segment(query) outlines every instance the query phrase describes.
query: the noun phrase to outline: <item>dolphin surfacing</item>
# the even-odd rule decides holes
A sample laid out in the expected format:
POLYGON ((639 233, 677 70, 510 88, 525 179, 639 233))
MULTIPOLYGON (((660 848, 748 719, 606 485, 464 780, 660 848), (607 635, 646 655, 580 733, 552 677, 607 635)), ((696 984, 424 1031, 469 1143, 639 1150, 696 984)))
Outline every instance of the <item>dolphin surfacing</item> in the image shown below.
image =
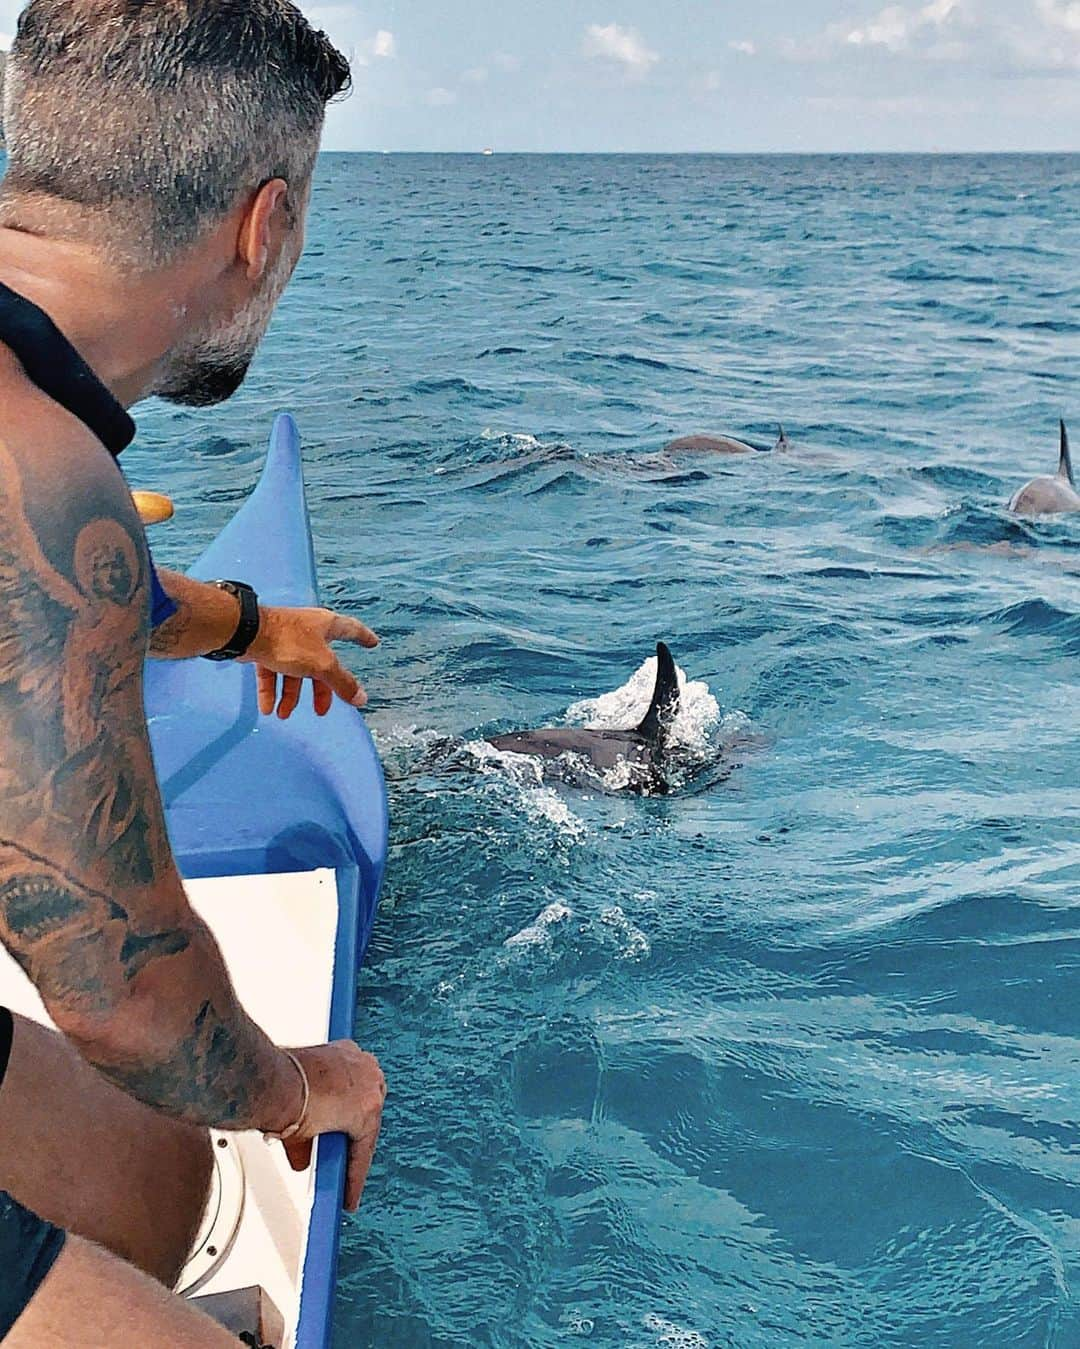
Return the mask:
MULTIPOLYGON (((664 445, 664 452, 672 454, 687 453, 732 455, 754 453, 766 447, 757 447, 732 437, 720 435, 696 434, 681 437, 664 445)), ((786 450, 791 447, 782 424, 779 429, 779 436, 773 447, 774 450, 786 450)))
POLYGON ((1060 455, 1057 473, 1053 477, 1047 476, 1033 478, 1013 496, 1008 505, 1009 512, 1029 516, 1080 511, 1080 494, 1077 490, 1071 459, 1068 435, 1064 420, 1060 420, 1060 455))
POLYGON ((662 642, 657 644, 657 675, 652 700, 645 716, 638 726, 627 730, 608 730, 581 728, 546 728, 520 731, 492 737, 488 742, 500 751, 551 760, 567 755, 581 757, 600 775, 626 763, 631 777, 626 789, 643 794, 667 794, 668 786, 664 772, 664 759, 670 729, 679 711, 680 691, 675 663, 668 647, 662 642))
POLYGON ((698 434, 681 437, 668 443, 664 448, 666 453, 742 454, 754 452, 754 447, 732 437, 698 434))

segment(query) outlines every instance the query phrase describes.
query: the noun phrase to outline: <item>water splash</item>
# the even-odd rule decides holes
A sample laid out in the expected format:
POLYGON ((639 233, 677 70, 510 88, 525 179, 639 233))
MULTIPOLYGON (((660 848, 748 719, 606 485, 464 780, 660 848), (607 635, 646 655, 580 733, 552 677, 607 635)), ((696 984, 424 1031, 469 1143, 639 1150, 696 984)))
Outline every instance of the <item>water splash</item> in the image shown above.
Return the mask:
POLYGON ((577 843, 588 835, 588 826, 570 807, 567 801, 545 781, 542 762, 529 756, 504 752, 485 740, 467 741, 462 748, 476 768, 485 776, 497 779, 509 785, 515 792, 513 803, 517 811, 533 824, 547 824, 553 827, 562 838, 577 843))
MULTIPOLYGON (((569 723, 596 729, 625 729, 639 724, 649 708, 657 678, 657 657, 647 659, 624 685, 594 699, 580 700, 568 709, 566 716, 569 723)), ((669 746, 705 756, 711 750, 715 731, 721 720, 721 707, 705 682, 689 680, 684 670, 677 666, 680 694, 679 712, 669 731, 669 746)))
POLYGON ((553 902, 546 907, 534 921, 507 939, 504 944, 507 948, 524 947, 550 946, 552 939, 552 930, 557 926, 573 916, 573 911, 563 902, 553 902))
POLYGON ((646 934, 632 922, 617 904, 604 909, 601 914, 601 922, 612 934, 617 942, 619 959, 628 960, 642 959, 650 955, 651 947, 646 934))

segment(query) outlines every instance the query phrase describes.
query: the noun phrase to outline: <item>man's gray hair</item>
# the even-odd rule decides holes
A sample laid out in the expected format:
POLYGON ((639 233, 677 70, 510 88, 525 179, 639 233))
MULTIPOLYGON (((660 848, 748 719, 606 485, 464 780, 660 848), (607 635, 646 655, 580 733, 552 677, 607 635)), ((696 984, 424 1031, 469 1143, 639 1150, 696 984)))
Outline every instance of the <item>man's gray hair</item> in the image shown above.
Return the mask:
POLYGON ((19 224, 21 205, 56 202, 79 208, 75 216, 115 253, 151 266, 169 261, 224 218, 244 195, 279 176, 301 195, 311 175, 327 102, 349 85, 349 65, 322 32, 316 32, 288 0, 33 0, 21 14, 4 81, 3 120, 9 163, 0 190, 0 224, 19 224))

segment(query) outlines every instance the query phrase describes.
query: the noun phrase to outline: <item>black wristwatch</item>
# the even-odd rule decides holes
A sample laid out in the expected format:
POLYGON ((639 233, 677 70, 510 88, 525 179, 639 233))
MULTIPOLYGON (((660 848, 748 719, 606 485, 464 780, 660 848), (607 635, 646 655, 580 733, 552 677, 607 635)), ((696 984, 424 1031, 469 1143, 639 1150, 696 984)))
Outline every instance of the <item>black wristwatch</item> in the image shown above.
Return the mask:
POLYGON ((234 596, 240 604, 240 618, 234 635, 225 646, 213 652, 205 653, 204 658, 213 661, 223 661, 237 659, 246 653, 259 633, 260 621, 258 597, 253 588, 244 582, 227 580, 216 580, 212 584, 234 596))

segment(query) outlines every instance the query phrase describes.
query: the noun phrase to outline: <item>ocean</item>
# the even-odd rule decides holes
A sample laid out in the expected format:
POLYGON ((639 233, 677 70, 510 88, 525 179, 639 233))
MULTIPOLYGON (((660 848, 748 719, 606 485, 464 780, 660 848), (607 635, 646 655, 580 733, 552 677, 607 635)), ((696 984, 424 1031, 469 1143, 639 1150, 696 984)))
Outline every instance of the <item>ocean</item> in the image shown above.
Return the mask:
POLYGON ((1076 671, 1080 648, 1080 518, 1015 520, 1004 505, 1023 480, 1056 468, 1058 416, 1080 423, 1080 157, 496 157, 324 155, 304 259, 243 392, 220 410, 143 409, 128 475, 177 498, 178 519, 153 535, 160 561, 191 560, 254 482, 273 411, 292 409, 301 426, 325 598, 377 628, 382 649, 357 657, 390 783, 393 845, 384 899, 357 992, 357 1037, 382 1059, 390 1085, 382 1144, 360 1214, 346 1223, 335 1344, 383 1349, 749 1349, 794 1346, 1080 1346, 1080 880, 1076 671), (549 781, 482 752, 484 733, 577 720, 612 726, 638 714, 660 638, 685 672, 679 776, 665 798, 549 781), (770 447, 783 424, 790 449, 733 458, 664 455, 673 436, 722 431, 770 447))

